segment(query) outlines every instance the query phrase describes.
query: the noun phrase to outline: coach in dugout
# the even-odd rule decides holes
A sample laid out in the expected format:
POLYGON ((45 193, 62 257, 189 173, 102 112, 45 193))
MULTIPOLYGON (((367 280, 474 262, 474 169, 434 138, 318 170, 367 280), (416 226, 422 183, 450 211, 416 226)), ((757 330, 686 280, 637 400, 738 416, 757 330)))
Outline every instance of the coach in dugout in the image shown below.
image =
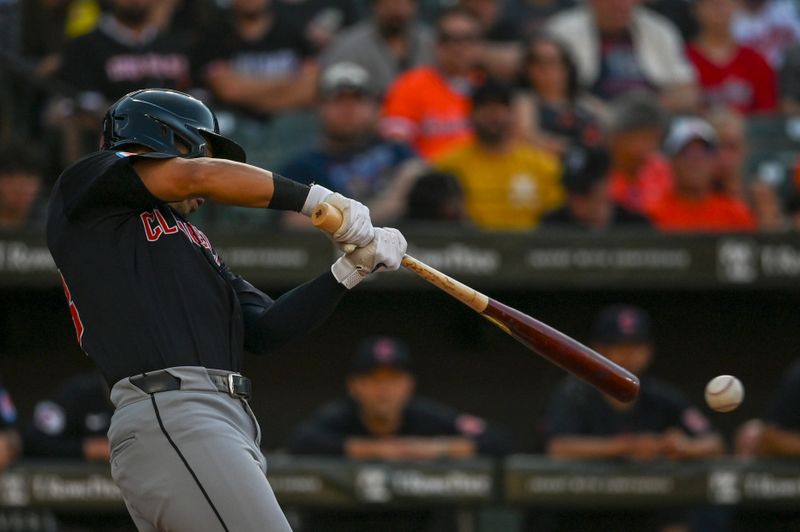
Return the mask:
MULTIPOLYGON (((573 377, 566 378, 555 390, 548 404, 544 424, 547 454, 551 457, 569 459, 632 459, 638 461, 696 459, 718 455, 723 452, 723 443, 706 418, 674 386, 643 375, 652 360, 653 352, 650 317, 640 308, 624 305, 615 305, 602 310, 596 319, 591 346, 600 353, 640 377, 642 382, 639 397, 632 403, 621 403, 573 377)), ((598 512, 574 512, 558 516, 553 530, 647 530, 676 531, 685 530, 688 513, 679 510, 654 513, 626 511, 611 515, 598 512)), ((543 530, 542 526, 528 529, 543 530)))
MULTIPOLYGON (((290 439, 289 450, 298 454, 333 455, 366 460, 428 460, 446 458, 465 458, 477 455, 501 455, 510 451, 510 438, 478 417, 459 412, 430 400, 414 396, 415 379, 411 371, 411 360, 407 347, 395 338, 375 337, 364 339, 359 345, 347 379, 348 397, 325 405, 299 426, 290 439)), ((449 531, 455 529, 452 512, 427 510, 413 511, 398 511, 386 512, 382 511, 305 513, 302 518, 302 530, 322 532, 362 530, 401 531, 449 531)))
MULTIPOLYGON (((765 418, 749 420, 738 429, 736 436, 736 452, 738 456, 745 458, 759 457, 763 458, 800 459, 800 360, 797 360, 787 369, 771 399, 765 418)), ((800 530, 800 511, 782 512, 771 509, 767 511, 738 511, 736 517, 736 532, 755 532, 800 530)))

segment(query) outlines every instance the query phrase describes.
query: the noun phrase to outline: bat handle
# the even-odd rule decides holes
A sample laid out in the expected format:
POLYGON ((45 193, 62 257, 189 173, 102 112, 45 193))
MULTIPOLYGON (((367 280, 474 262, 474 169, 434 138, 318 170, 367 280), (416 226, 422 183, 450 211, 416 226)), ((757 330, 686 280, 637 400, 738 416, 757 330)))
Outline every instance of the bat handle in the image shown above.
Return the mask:
MULTIPOLYGON (((483 294, 473 289, 418 260, 406 254, 402 260, 402 265, 406 268, 452 296, 479 313, 483 312, 488 305, 489 298, 483 294)), ((318 228, 329 233, 337 231, 341 225, 343 220, 342 214, 335 206, 322 202, 314 210, 311 216, 312 224, 318 228)))
MULTIPOLYGON (((313 211, 311 217, 312 224, 319 229, 327 233, 332 234, 336 232, 341 226, 343 222, 343 215, 341 211, 332 205, 322 202, 313 211)), ((357 247, 352 244, 347 244, 343 246, 344 253, 352 253, 357 247)))

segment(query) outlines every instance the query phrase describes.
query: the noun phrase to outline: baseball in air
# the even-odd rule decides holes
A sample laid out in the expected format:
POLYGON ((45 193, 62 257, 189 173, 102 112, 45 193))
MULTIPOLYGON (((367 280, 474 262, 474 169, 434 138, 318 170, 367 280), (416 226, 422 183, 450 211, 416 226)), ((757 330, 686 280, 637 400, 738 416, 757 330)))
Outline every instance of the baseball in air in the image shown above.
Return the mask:
POLYGON ((737 408, 743 400, 744 396, 744 389, 742 384, 736 377, 729 375, 720 375, 710 380, 706 386, 705 391, 705 399, 710 408, 719 412, 729 412, 737 408))

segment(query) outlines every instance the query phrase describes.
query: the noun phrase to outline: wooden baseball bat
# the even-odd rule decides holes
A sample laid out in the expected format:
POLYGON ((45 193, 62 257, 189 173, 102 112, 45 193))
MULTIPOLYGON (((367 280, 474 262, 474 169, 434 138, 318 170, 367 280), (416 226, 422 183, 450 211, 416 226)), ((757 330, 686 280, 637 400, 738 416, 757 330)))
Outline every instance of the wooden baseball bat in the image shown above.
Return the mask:
MULTIPOLYGON (((502 304, 412 257, 406 254, 402 260, 403 266, 471 308, 531 350, 614 398, 624 402, 630 402, 637 396, 639 389, 639 378, 583 344, 553 328, 515 309, 502 304)), ((331 205, 322 202, 312 214, 312 224, 326 232, 333 233, 342 225, 342 213, 331 205)))

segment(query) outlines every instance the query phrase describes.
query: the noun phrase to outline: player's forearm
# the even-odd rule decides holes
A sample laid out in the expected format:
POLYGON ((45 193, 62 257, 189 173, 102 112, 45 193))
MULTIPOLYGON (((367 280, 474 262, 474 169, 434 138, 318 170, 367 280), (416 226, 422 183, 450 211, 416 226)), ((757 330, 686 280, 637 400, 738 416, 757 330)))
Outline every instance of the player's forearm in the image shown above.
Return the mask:
POLYGON ((257 167, 225 159, 203 158, 184 159, 177 157, 172 159, 155 161, 147 160, 138 161, 135 167, 144 184, 153 195, 165 202, 172 202, 195 198, 206 198, 222 204, 258 208, 268 207, 286 210, 300 210, 310 190, 308 186, 287 179, 257 167))
POLYGON ((552 457, 559 458, 598 459, 619 457, 628 454, 626 447, 621 439, 614 437, 610 438, 598 437, 573 437, 560 437, 552 439, 547 446, 547 454, 552 457))
POLYGON ((244 308, 246 329, 245 347, 252 352, 258 354, 268 354, 274 352, 293 340, 304 336, 315 329, 329 318, 347 291, 345 287, 336 281, 330 271, 288 292, 279 298, 265 311, 256 315, 250 315, 248 309, 244 308))
POLYGON ((708 458, 721 455, 725 451, 723 442, 719 435, 715 434, 709 434, 689 439, 683 451, 684 457, 693 459, 698 458, 708 458))
POLYGON ((765 456, 800 456, 800 432, 790 431, 773 426, 767 426, 764 430, 761 436, 758 447, 758 454, 765 456))

